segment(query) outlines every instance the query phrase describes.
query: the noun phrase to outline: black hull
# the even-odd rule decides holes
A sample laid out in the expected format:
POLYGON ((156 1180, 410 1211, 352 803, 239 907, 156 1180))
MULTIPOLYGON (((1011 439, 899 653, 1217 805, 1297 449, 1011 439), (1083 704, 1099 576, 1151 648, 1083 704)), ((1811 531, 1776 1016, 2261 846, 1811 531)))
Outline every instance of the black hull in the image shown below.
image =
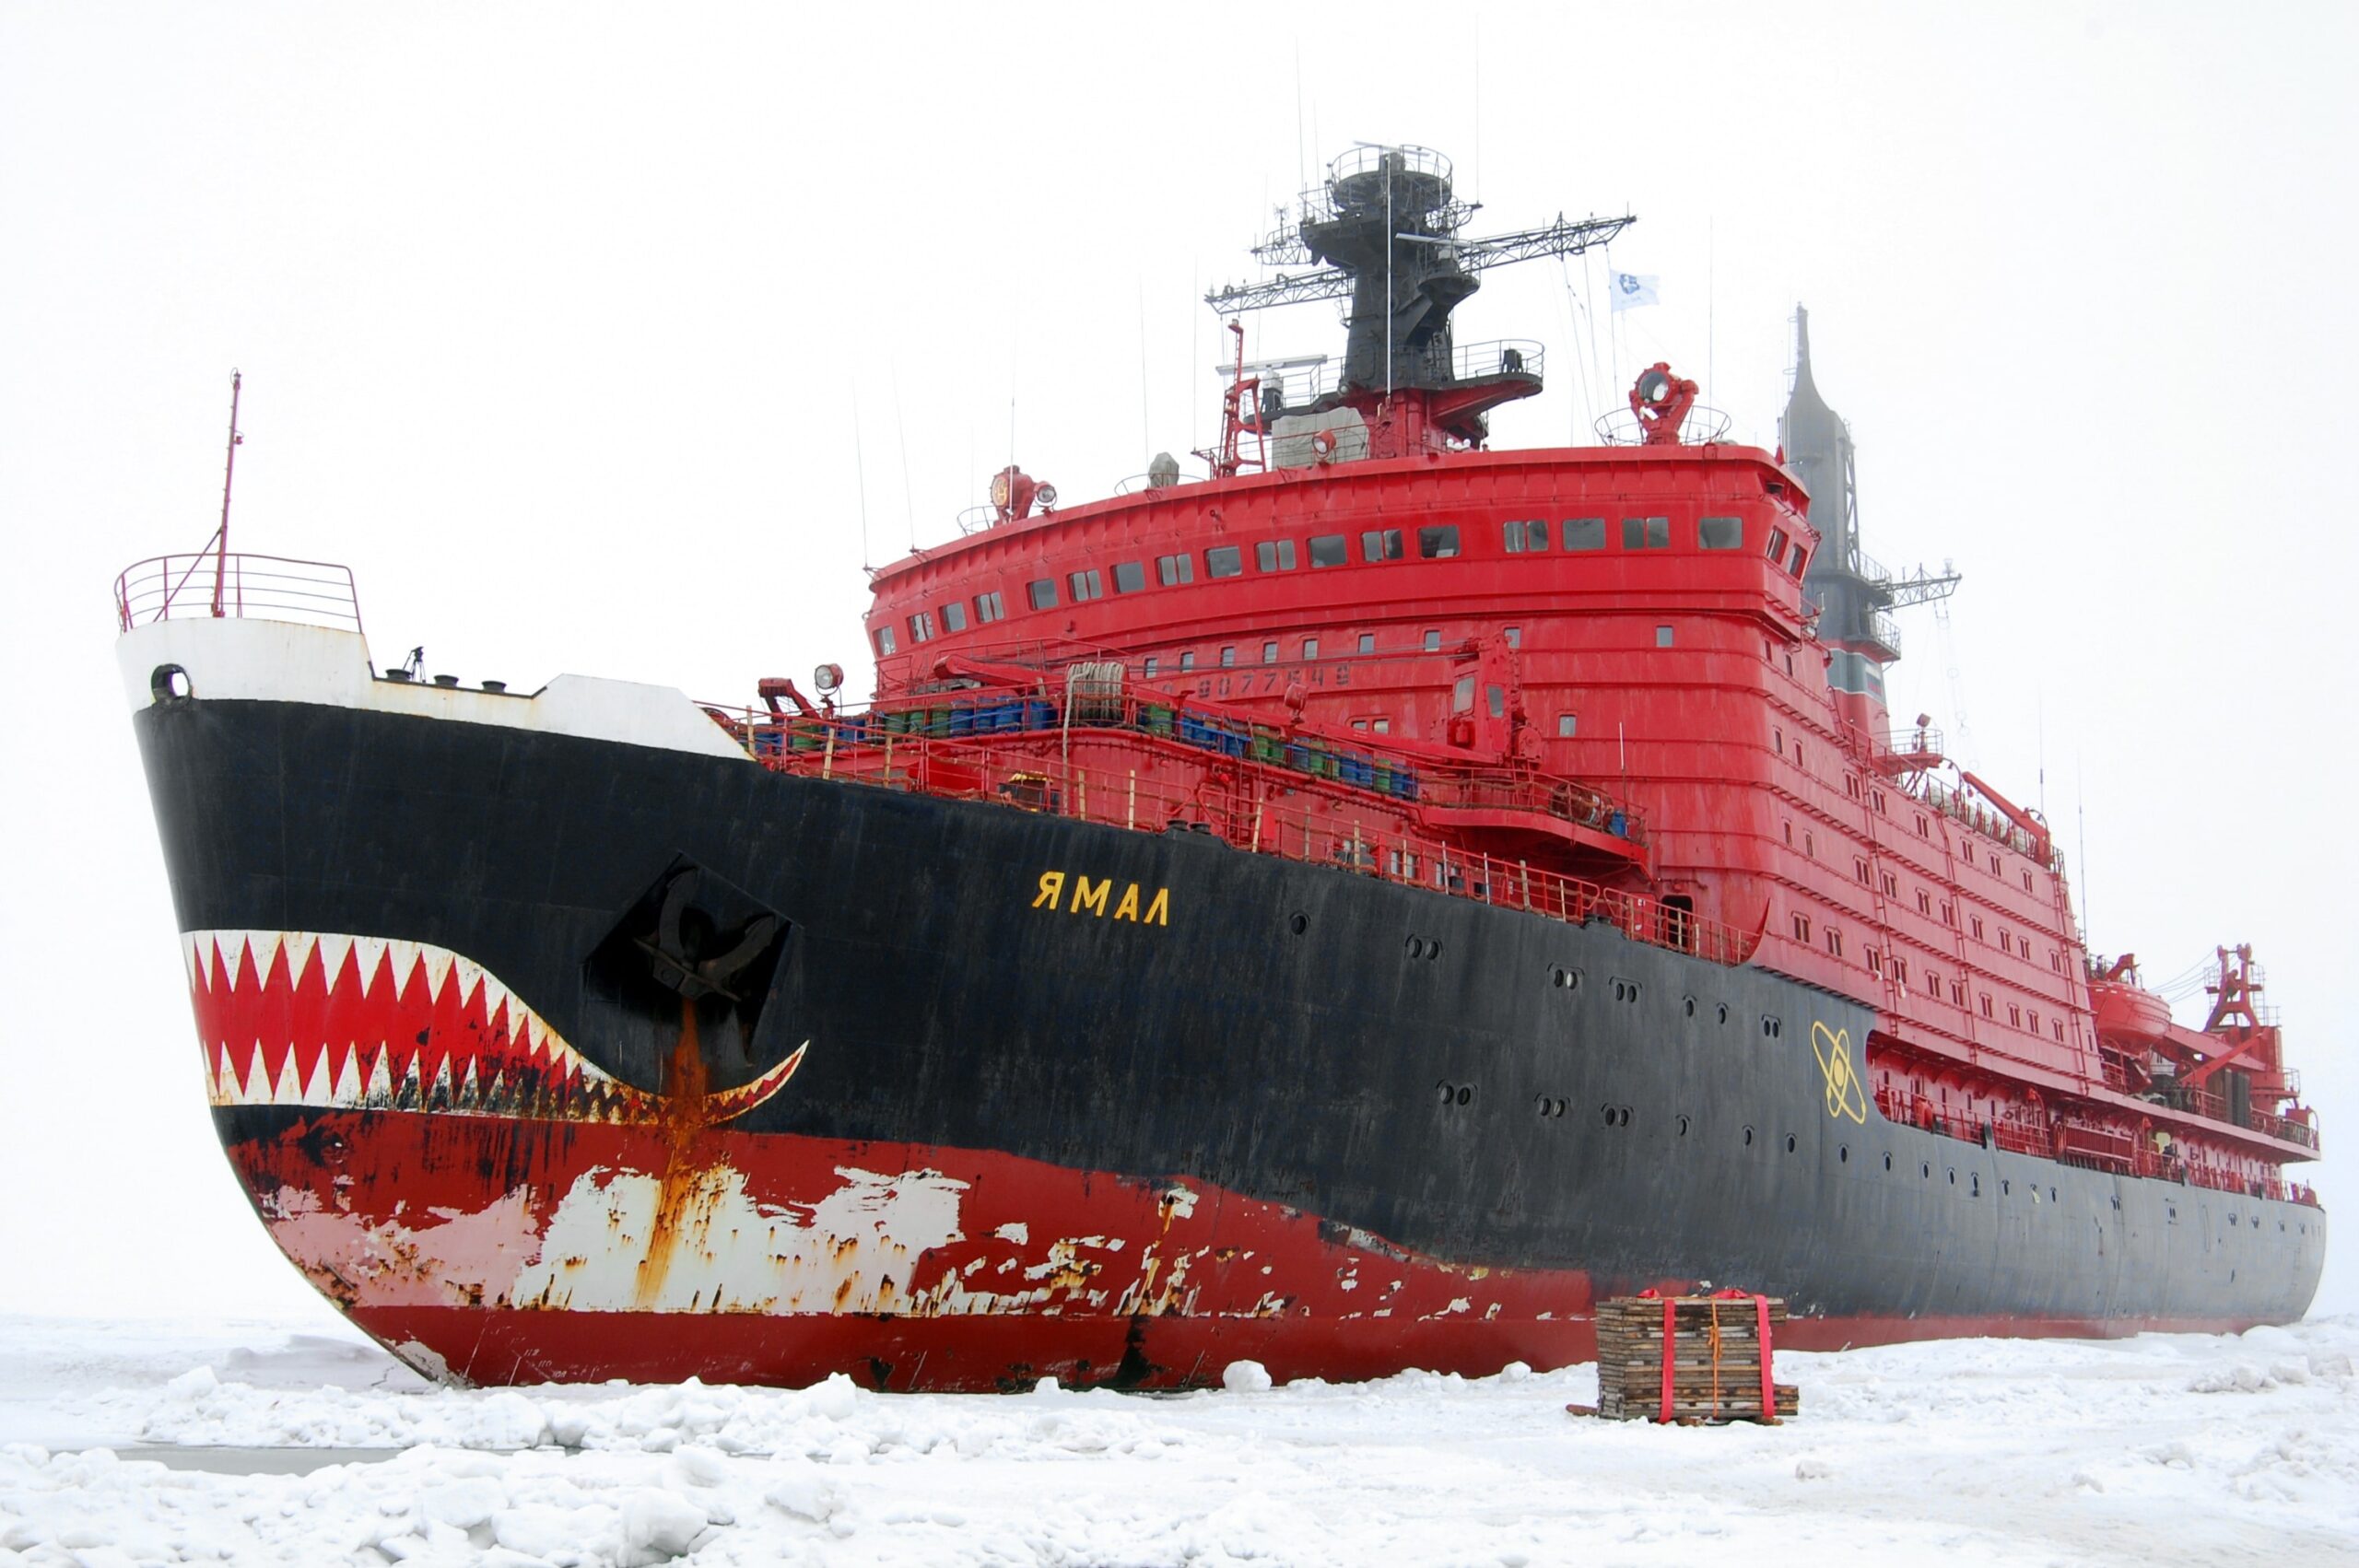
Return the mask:
MULTIPOLYGON (((2326 1223, 2318 1209, 2063 1165, 1893 1124, 1828 1082, 1825 1047, 1840 1038, 1855 1063, 1873 1017, 1867 1008, 1755 968, 1729 968, 1588 928, 1234 849, 1195 835, 1118 831, 1018 810, 777 775, 746 762, 518 730, 303 704, 204 699, 159 703, 135 717, 182 929, 367 933, 445 947, 492 970, 598 1066, 651 1092, 663 1088, 664 1016, 600 957, 668 875, 691 866, 729 917, 771 910, 792 924, 764 961, 762 994, 710 1015, 703 1071, 720 1085, 746 1082, 809 1039, 792 1082, 734 1124, 745 1135, 989 1151, 1082 1173, 1205 1182, 1462 1268, 1577 1272, 1602 1295, 1653 1283, 1707 1281, 1778 1295, 1841 1340, 1935 1331, 2050 1332, 2287 1322, 2306 1311, 2320 1274, 2326 1223), (1070 907, 1079 877, 1111 884, 1103 907, 1070 907), (1043 873, 1066 879, 1042 907, 1043 873)), ((230 1148, 284 1133, 294 1111, 235 1106, 216 1112, 230 1148)))

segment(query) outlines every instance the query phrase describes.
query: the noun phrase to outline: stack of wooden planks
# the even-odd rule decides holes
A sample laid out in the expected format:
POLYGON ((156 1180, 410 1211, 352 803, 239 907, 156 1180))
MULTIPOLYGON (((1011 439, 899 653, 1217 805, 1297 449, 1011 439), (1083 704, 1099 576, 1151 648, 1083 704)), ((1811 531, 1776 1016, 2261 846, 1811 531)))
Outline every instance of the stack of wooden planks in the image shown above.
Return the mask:
POLYGON ((1711 1296, 1613 1298, 1599 1305, 1596 1321, 1600 1393, 1595 1414, 1609 1419, 1703 1423, 1744 1421, 1776 1422, 1799 1412, 1797 1387, 1773 1383, 1774 1328, 1787 1318, 1783 1300, 1732 1293, 1711 1296))

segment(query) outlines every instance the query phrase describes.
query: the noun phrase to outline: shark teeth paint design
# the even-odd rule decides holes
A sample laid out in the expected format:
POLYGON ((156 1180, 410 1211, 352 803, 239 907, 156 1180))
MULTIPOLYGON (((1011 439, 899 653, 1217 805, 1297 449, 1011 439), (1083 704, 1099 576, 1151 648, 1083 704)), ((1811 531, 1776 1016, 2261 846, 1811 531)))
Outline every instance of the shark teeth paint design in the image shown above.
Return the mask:
MULTIPOLYGON (((664 1113, 667 1098, 622 1082, 587 1059, 489 971, 461 954, 428 943, 344 934, 217 929, 182 933, 182 950, 213 1105, 417 1111, 436 1115, 630 1124, 655 1121, 664 1113)), ((807 1043, 753 1082, 701 1097, 696 1119, 707 1126, 732 1119, 763 1103, 792 1078, 807 1043)))

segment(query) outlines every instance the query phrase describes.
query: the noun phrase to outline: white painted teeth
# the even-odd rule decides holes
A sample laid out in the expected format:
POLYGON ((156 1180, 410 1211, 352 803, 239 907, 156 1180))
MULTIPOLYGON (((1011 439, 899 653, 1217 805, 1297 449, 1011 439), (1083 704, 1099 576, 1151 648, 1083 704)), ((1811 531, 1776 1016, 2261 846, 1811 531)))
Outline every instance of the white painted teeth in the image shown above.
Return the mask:
MULTIPOLYGON (((622 1083, 584 1058, 483 965, 441 947, 408 941, 329 933, 219 930, 183 932, 182 941, 214 1105, 417 1110, 499 1117, 618 1123, 646 1120, 659 1109, 662 1098, 622 1083), (270 1019, 296 1031, 324 1030, 328 1022, 301 1005, 308 991, 313 998, 341 990, 375 1002, 377 1039, 217 1037, 241 1020, 270 1019), (456 1003, 477 1027, 424 1045, 416 1032, 420 1017, 443 1007, 447 987, 456 984, 456 1003), (370 995, 383 980, 402 991, 422 983, 425 998, 370 995), (287 1004, 255 1008, 255 992, 266 988, 287 1004), (275 1076, 266 1062, 282 1048, 286 1053, 275 1076)), ((725 1120, 758 1105, 792 1075, 804 1054, 799 1050, 756 1082, 707 1097, 710 1119, 725 1120)))

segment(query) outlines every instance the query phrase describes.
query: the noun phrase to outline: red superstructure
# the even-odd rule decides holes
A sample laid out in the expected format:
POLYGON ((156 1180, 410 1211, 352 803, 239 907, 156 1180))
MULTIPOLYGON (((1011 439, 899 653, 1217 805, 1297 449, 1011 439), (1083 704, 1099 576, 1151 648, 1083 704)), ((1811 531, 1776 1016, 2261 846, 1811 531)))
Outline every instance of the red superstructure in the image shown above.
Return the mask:
MULTIPOLYGON (((993 482, 994 514, 978 532, 879 569, 867 626, 878 664, 876 711, 857 720, 816 712, 768 728, 776 766, 1008 798, 1133 826, 1180 818, 1241 844, 1502 902, 1607 897, 1635 931, 1766 967, 1872 1006, 1882 1020, 1866 1049, 1870 1093, 1887 1117, 2016 1151, 2278 1197, 2283 1163, 2315 1158, 2316 1132, 2240 958, 2222 970, 2223 1006, 2202 1031, 2177 1027, 2125 965, 2095 965, 2076 926, 2060 855, 2040 818, 1946 758, 1928 720, 1892 725, 1881 673, 1900 652, 1889 608, 1947 591, 1955 576, 1895 579, 1858 552, 1848 434, 1812 385, 1806 339, 1778 454, 1687 429, 1697 388, 1657 364, 1637 378, 1624 445, 1500 452, 1481 450, 1480 410, 1539 387, 1536 347, 1452 349, 1443 305, 1439 336, 1402 340, 1381 381, 1355 314, 1353 357, 1337 379, 1236 365, 1211 478, 1184 483, 1168 462, 1136 492, 1053 511, 1054 492, 1012 467, 993 482)), ((1333 222, 1372 170, 1441 171, 1423 197, 1448 216, 1447 165, 1419 149, 1374 149, 1339 172, 1302 232, 1333 222)), ((1426 283, 1429 305, 1473 290, 1464 277, 1426 283)), ((1245 306, 1306 297, 1297 276, 1270 298, 1215 296, 1245 306)), ((1384 221, 1413 227, 1397 190, 1384 221)))

